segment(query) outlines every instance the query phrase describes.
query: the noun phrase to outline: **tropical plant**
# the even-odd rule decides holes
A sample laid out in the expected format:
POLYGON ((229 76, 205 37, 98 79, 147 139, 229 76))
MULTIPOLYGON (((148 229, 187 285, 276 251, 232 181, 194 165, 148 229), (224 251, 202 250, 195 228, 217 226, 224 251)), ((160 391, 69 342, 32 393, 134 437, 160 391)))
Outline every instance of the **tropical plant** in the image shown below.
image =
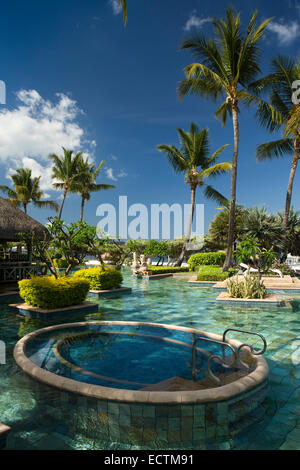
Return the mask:
POLYGON ((161 261, 163 263, 164 258, 169 256, 170 253, 169 244, 167 241, 163 241, 149 240, 146 244, 144 252, 145 256, 158 257, 158 258, 157 267, 161 261))
POLYGON ((212 178, 227 172, 231 171, 231 163, 227 162, 221 163, 216 163, 220 155, 228 145, 223 146, 210 156, 209 133, 208 129, 201 130, 192 122, 189 133, 179 128, 178 132, 181 145, 180 150, 172 145, 159 145, 158 150, 166 154, 169 162, 176 173, 185 172, 185 182, 190 185, 191 193, 191 208, 184 245, 176 265, 180 266, 184 259, 186 252, 188 243, 190 242, 193 219, 194 215, 196 191, 197 187, 203 187, 205 197, 215 200, 219 203, 223 204, 228 200, 211 186, 204 181, 210 177, 212 178))
POLYGON ((267 19, 257 27, 256 23, 257 11, 253 14, 245 34, 241 32, 241 16, 230 9, 226 11, 226 19, 218 19, 211 21, 214 27, 216 39, 211 39, 207 41, 203 34, 199 34, 184 41, 181 49, 189 49, 200 63, 194 63, 185 68, 186 78, 179 84, 179 95, 183 97, 188 94, 197 94, 206 98, 218 99, 222 97, 226 98, 216 112, 216 117, 220 119, 225 127, 228 115, 232 117, 234 133, 234 146, 232 167, 229 224, 227 250, 227 254, 223 269, 227 271, 230 266, 232 258, 234 239, 236 194, 237 173, 239 146, 239 104, 244 102, 248 103, 251 96, 248 87, 256 78, 261 71, 259 64, 260 51, 258 44, 264 33, 271 19, 267 19))
POLYGON ((259 275, 263 272, 267 272, 272 266, 276 259, 276 254, 273 249, 261 248, 261 244, 259 243, 258 239, 254 238, 248 238, 240 243, 237 248, 236 253, 236 258, 238 263, 246 263, 253 266, 258 269, 259 275))
POLYGON ((17 169, 15 173, 11 175, 11 178, 15 189, 12 189, 7 186, 1 185, 0 190, 8 195, 8 199, 14 206, 23 206, 24 213, 27 214, 27 208, 28 204, 33 203, 34 206, 40 208, 47 207, 57 211, 59 206, 53 201, 46 200, 42 200, 44 194, 40 188, 40 182, 41 176, 32 178, 32 170, 24 168, 19 168, 21 169, 17 169))
MULTIPOLYGON (((229 208, 229 204, 226 204, 226 206, 220 209, 212 221, 209 227, 208 234, 205 241, 205 245, 208 249, 210 247, 216 250, 225 250, 227 246, 228 238, 229 216, 230 209, 229 208)), ((247 209, 240 205, 236 205, 235 212, 234 237, 234 245, 241 237, 243 230, 245 218, 247 215, 247 209)))
MULTIPOLYGON (((269 249, 273 248, 275 244, 278 249, 278 244, 282 239, 282 235, 281 226, 278 217, 272 214, 268 214, 265 208, 259 208, 255 206, 246 210, 240 230, 240 239, 256 239, 264 248, 269 249)), ((276 251, 280 251, 280 249, 276 251)))
POLYGON ((78 159, 77 170, 77 174, 74 175, 72 182, 71 188, 71 192, 79 193, 81 197, 81 204, 80 221, 84 220, 83 219, 83 215, 85 202, 90 200, 90 194, 93 192, 97 192, 103 190, 113 189, 116 187, 114 185, 104 184, 97 184, 95 181, 101 169, 105 163, 103 160, 96 169, 96 164, 89 162, 89 156, 85 160, 82 156, 78 159))
POLYGON ((252 87, 257 93, 262 92, 270 92, 270 103, 260 100, 258 101, 257 116, 261 125, 265 127, 271 132, 277 131, 282 127, 283 135, 281 139, 259 145, 257 149, 257 160, 262 161, 270 159, 277 159, 286 156, 291 156, 291 165, 286 197, 285 208, 282 223, 282 228, 284 232, 288 224, 288 219, 291 207, 292 194, 294 181, 297 168, 300 157, 300 105, 293 102, 292 98, 294 81, 300 80, 300 60, 296 63, 293 59, 282 56, 279 56, 272 60, 272 70, 270 74, 252 85, 252 87))
POLYGON ((29 247, 29 251, 31 252, 34 259, 37 259, 46 264, 49 270, 54 277, 58 278, 59 274, 57 268, 57 259, 64 258, 65 270, 64 275, 68 276, 72 268, 82 263, 86 255, 92 252, 90 240, 96 237, 96 227, 89 226, 86 222, 66 224, 63 221, 56 218, 48 218, 49 222, 47 226, 48 233, 45 233, 44 236, 37 236, 34 232, 30 233, 20 233, 19 235, 21 242, 29 247))
POLYGON ((73 151, 63 148, 64 155, 61 157, 55 154, 48 155, 53 162, 52 173, 52 178, 56 181, 52 184, 54 188, 63 190, 63 195, 62 200, 59 211, 58 218, 60 221, 64 205, 67 194, 73 190, 74 184, 74 179, 78 174, 78 168, 79 162, 82 158, 82 152, 78 152, 77 154, 73 156, 73 151))
POLYGON ((255 299, 262 299, 266 298, 267 294, 267 290, 263 282, 257 277, 249 275, 244 278, 241 281, 238 276, 233 277, 227 281, 227 291, 231 298, 255 299))

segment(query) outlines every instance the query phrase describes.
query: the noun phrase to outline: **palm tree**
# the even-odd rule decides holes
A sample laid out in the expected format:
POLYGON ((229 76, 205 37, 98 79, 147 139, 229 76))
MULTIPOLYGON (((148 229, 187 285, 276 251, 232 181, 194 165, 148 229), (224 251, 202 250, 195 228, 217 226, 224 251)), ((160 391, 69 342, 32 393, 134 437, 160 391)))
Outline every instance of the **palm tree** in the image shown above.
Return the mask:
POLYGON ((27 207, 29 203, 33 203, 33 205, 40 208, 44 207, 48 207, 56 211, 58 210, 58 205, 53 201, 48 201, 42 200, 44 194, 40 188, 40 182, 41 176, 39 177, 32 178, 32 173, 30 169, 22 168, 17 169, 15 174, 11 175, 11 178, 15 189, 12 189, 7 186, 1 185, 0 190, 7 194, 10 202, 16 206, 23 206, 24 213, 27 214, 27 207))
POLYGON ((268 142, 258 146, 257 151, 257 157, 259 161, 263 161, 287 156, 291 156, 291 165, 286 197, 284 215, 282 223, 282 231, 286 232, 291 206, 292 194, 294 181, 300 155, 300 105, 292 103, 293 83, 300 79, 300 60, 297 64, 293 59, 281 56, 276 57, 278 58, 272 60, 272 70, 271 74, 253 84, 253 88, 257 91, 270 91, 270 104, 260 100, 258 106, 257 115, 259 122, 271 132, 275 131, 282 128, 283 132, 283 138, 275 141, 268 142))
POLYGON ((201 130, 192 122, 189 133, 179 128, 178 131, 181 146, 179 150, 174 145, 158 145, 158 150, 165 153, 173 169, 178 173, 185 172, 185 181, 190 185, 191 191, 191 210, 185 240, 181 254, 176 264, 180 266, 183 262, 187 247, 190 240, 195 204, 196 189, 199 187, 204 187, 204 195, 208 198, 215 200, 219 203, 223 204, 228 200, 211 186, 204 182, 209 177, 215 177, 231 170, 232 164, 228 162, 222 163, 216 163, 219 156, 228 145, 225 145, 216 151, 213 155, 209 156, 210 150, 208 129, 201 130))
POLYGON ((84 220, 83 219, 83 215, 85 202, 90 200, 90 193, 95 192, 102 190, 114 189, 116 187, 114 185, 104 184, 96 184, 95 181, 102 167, 106 163, 102 160, 100 164, 96 169, 96 165, 89 163, 89 156, 85 160, 81 157, 79 160, 77 169, 78 175, 74 177, 72 187, 72 192, 80 193, 81 197, 81 206, 80 221, 84 220))
POLYGON ((242 227, 241 232, 243 236, 242 238, 246 239, 250 238, 258 240, 264 248, 268 250, 273 248, 277 242, 280 243, 281 237, 281 231, 279 221, 275 215, 267 213, 266 209, 264 207, 260 208, 255 206, 248 209, 244 218, 242 227))
POLYGON ((56 180, 53 184, 54 188, 63 190, 63 196, 58 215, 58 220, 61 219, 63 207, 66 199, 67 193, 72 191, 72 186, 74 181, 74 177, 78 175, 78 168, 79 162, 82 157, 82 152, 78 152, 73 158, 73 151, 63 148, 64 156, 60 157, 55 154, 52 154, 48 157, 53 161, 52 174, 52 178, 56 180))
POLYGON ((232 117, 234 134, 234 146, 232 166, 229 224, 227 250, 227 255, 223 268, 225 272, 230 266, 233 253, 236 194, 237 171, 239 147, 239 103, 244 102, 248 103, 251 96, 247 90, 247 86, 256 79, 257 75, 261 72, 259 65, 259 59, 260 51, 258 43, 271 19, 268 19, 256 27, 257 10, 253 14, 245 34, 241 32, 241 16, 230 9, 226 11, 226 19, 212 20, 217 40, 210 39, 207 41, 203 35, 199 34, 183 42, 182 49, 189 49, 200 63, 194 63, 185 68, 186 78, 179 85, 179 94, 182 98, 189 93, 198 95, 216 100, 221 97, 226 98, 216 112, 216 117, 220 119, 225 127, 228 115, 232 117))
POLYGON ((127 16, 128 18, 127 11, 127 1, 125 0, 119 0, 120 5, 121 4, 123 12, 123 20, 125 26, 127 23, 127 16))

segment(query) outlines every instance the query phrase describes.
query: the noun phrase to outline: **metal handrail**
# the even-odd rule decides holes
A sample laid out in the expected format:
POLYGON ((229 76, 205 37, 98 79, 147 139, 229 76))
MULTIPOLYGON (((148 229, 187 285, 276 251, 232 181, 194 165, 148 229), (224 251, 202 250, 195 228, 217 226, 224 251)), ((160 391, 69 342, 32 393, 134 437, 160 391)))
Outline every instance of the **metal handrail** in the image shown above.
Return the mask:
POLYGON ((244 367, 248 370, 250 369, 250 366, 244 362, 242 360, 240 356, 242 349, 246 347, 250 349, 251 353, 256 356, 264 354, 267 349, 267 344, 266 340, 263 335, 255 332, 233 328, 227 328, 223 334, 222 341, 209 338, 205 337, 198 337, 194 339, 192 346, 192 377, 195 382, 197 375, 196 361, 197 357, 197 351, 196 346, 198 341, 205 341, 216 344, 220 345, 222 348, 222 356, 218 355, 214 355, 209 357, 207 366, 208 372, 210 376, 213 380, 219 384, 221 383, 221 380, 213 373, 211 368, 211 364, 213 360, 220 362, 223 368, 227 369, 234 366, 238 363, 244 367), (241 344, 236 351, 230 343, 226 342, 226 336, 229 331, 234 331, 240 333, 254 335, 260 337, 262 340, 264 345, 262 351, 256 351, 252 345, 245 343, 241 344), (225 361, 225 347, 230 348, 233 354, 233 363, 230 367, 225 361))
POLYGON ((201 340, 220 345, 222 346, 223 353, 223 357, 216 355, 210 357, 208 361, 208 370, 209 374, 216 382, 220 380, 212 373, 211 368, 211 360, 214 358, 220 361, 224 368, 230 368, 225 362, 225 347, 230 348, 234 356, 234 364, 236 360, 236 352, 230 344, 223 341, 213 339, 205 337, 198 337, 194 339, 192 346, 192 377, 195 382, 197 374, 196 363, 197 351, 196 346, 197 342, 201 340))
POLYGON ((226 340, 226 336, 229 331, 233 331, 241 333, 246 334, 252 335, 260 337, 263 342, 264 345, 262 350, 260 351, 255 351, 255 350, 252 345, 250 345, 246 343, 240 345, 237 350, 237 357, 240 364, 249 370, 249 365, 243 362, 240 357, 241 350, 246 347, 248 347, 253 355, 257 356, 259 355, 263 355, 267 349, 267 344, 266 340, 262 334, 254 332, 248 330, 244 330, 233 328, 229 328, 223 332, 223 339, 224 343, 226 340))
POLYGON ((223 342, 226 342, 226 336, 229 331, 233 331, 238 332, 245 334, 248 334, 257 336, 261 338, 264 344, 264 348, 260 351, 255 351, 251 345, 252 351, 252 353, 255 355, 263 355, 267 349, 267 344, 266 340, 263 335, 259 333, 246 330, 239 329, 233 328, 229 328, 223 332, 223 342))

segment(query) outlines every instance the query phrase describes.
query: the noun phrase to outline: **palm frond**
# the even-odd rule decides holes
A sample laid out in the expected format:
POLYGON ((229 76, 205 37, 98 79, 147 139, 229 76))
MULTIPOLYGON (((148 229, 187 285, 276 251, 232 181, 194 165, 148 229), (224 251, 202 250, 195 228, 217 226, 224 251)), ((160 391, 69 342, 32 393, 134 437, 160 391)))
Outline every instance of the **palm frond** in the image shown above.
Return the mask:
POLYGON ((287 153, 289 155, 294 152, 294 148, 293 139, 282 139, 275 141, 265 143, 258 146, 256 152, 257 159, 260 161, 264 161, 264 160, 284 157, 287 153))
POLYGON ((209 185, 205 185, 204 192, 206 198, 209 199, 216 201, 216 202, 222 206, 223 206, 226 204, 228 204, 228 199, 212 187, 209 185))
POLYGON ((208 177, 216 177, 231 171, 232 169, 232 163, 230 162, 224 162, 211 166, 203 171, 199 175, 201 179, 204 179, 208 177))

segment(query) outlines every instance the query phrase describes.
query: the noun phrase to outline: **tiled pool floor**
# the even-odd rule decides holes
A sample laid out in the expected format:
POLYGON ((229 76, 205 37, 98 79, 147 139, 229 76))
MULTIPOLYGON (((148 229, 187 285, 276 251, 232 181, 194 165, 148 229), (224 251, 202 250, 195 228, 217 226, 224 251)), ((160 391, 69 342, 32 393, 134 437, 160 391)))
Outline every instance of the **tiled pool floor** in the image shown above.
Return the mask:
MULTIPOLYGON (((78 313, 67 318, 61 318, 59 323, 73 322, 87 320, 120 320, 163 323, 191 327, 219 334, 229 327, 251 330, 262 333, 268 342, 268 349, 265 355, 270 368, 270 389, 268 397, 261 409, 261 421, 226 442, 208 443, 208 448, 235 449, 300 449, 300 295, 296 293, 291 294, 277 293, 282 298, 293 299, 288 307, 272 308, 258 308, 220 305, 215 302, 217 294, 213 289, 188 286, 187 280, 168 279, 152 281, 134 279, 126 272, 124 285, 133 287, 133 294, 116 298, 99 300, 99 314, 78 313)), ((13 348, 18 339, 31 331, 53 324, 58 324, 57 320, 51 321, 25 320, 16 316, 16 312, 4 305, 0 305, 0 340, 5 340, 7 347, 7 365, 0 365, 0 420, 13 428, 7 443, 7 449, 117 449, 126 447, 115 442, 96 442, 82 435, 69 435, 65 426, 56 419, 45 414, 45 407, 47 403, 47 389, 38 403, 30 382, 15 364, 12 356, 13 348)), ((240 334, 232 334, 236 339, 245 340, 240 334)))

